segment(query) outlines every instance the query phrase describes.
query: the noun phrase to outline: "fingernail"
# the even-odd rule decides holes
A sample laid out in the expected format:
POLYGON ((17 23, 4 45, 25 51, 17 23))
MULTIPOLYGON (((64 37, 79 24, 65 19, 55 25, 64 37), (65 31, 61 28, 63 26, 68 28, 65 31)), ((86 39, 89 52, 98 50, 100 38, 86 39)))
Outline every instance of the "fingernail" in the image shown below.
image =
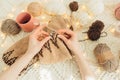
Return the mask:
POLYGON ((33 23, 35 26, 39 26, 41 24, 39 22, 35 22, 33 23))
POLYGON ((61 35, 58 35, 58 37, 61 37, 61 35))

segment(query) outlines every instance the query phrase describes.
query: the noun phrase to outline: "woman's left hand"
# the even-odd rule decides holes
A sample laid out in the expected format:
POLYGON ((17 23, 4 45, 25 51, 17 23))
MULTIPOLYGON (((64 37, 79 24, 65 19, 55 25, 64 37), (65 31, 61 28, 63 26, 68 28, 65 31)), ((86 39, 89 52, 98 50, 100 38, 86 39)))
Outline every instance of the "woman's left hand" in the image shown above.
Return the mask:
POLYGON ((43 46, 50 38, 49 34, 47 32, 43 31, 43 28, 46 26, 41 27, 41 26, 37 28, 36 28, 33 32, 29 37, 29 42, 28 51, 32 52, 33 53, 37 54, 43 46))

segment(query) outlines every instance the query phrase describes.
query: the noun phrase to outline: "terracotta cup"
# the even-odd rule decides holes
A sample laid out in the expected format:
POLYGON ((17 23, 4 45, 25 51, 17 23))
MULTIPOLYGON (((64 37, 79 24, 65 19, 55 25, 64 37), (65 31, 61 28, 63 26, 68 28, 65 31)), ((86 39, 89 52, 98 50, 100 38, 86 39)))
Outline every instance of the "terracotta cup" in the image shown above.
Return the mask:
POLYGON ((33 17, 28 13, 27 12, 23 12, 21 13, 17 16, 16 21, 22 29, 26 32, 30 32, 39 25, 39 21, 33 17))
POLYGON ((114 13, 116 18, 119 20, 120 20, 120 3, 116 5, 114 13))

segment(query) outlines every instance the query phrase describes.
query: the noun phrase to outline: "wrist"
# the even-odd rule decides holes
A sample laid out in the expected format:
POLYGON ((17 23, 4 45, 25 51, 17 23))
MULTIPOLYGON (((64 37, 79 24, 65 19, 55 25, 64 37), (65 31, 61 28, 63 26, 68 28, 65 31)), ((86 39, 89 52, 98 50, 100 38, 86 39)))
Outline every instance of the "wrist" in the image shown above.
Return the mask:
POLYGON ((77 46, 72 46, 71 50, 76 54, 81 53, 81 51, 79 47, 77 46))
POLYGON ((33 56, 36 54, 36 51, 28 49, 25 54, 27 54, 33 56))
POLYGON ((85 53, 81 52, 83 51, 78 48, 74 48, 72 51, 75 57, 76 56, 83 57, 83 54, 85 53))

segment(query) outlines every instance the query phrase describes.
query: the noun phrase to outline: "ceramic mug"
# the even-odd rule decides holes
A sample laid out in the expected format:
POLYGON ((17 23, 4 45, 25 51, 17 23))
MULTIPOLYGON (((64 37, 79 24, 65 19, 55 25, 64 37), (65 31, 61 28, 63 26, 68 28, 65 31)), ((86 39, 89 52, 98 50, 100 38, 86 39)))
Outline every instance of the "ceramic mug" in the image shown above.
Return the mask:
POLYGON ((34 29, 39 25, 39 21, 33 17, 27 12, 23 12, 21 13, 17 16, 16 21, 22 29, 26 32, 30 32, 34 29))
POLYGON ((116 18, 119 20, 120 20, 120 3, 116 5, 114 13, 116 18))

